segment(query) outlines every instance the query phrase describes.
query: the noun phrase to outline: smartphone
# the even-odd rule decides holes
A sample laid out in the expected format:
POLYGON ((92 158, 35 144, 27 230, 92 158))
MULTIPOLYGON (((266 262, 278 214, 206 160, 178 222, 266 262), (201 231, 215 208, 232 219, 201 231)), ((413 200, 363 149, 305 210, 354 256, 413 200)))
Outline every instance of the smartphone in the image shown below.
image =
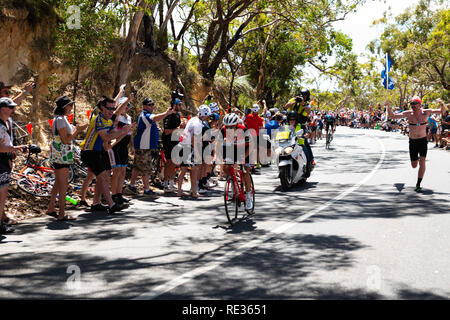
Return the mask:
POLYGON ((37 85, 35 82, 33 85, 33 89, 35 89, 37 85))

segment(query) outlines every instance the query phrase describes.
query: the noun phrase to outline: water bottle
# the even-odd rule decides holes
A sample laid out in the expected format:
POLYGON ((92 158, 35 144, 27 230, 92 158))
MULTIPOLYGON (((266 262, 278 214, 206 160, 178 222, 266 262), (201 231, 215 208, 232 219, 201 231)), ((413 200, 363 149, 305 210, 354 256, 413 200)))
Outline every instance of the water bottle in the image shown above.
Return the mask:
POLYGON ((78 203, 79 202, 75 199, 67 195, 66 194, 65 200, 73 204, 73 205, 77 205, 78 203))
MULTIPOLYGON (((68 202, 72 203, 73 205, 77 205, 78 201, 75 199, 67 195, 66 194, 65 200, 68 202)), ((57 194, 57 199, 59 199, 59 194, 57 194)))

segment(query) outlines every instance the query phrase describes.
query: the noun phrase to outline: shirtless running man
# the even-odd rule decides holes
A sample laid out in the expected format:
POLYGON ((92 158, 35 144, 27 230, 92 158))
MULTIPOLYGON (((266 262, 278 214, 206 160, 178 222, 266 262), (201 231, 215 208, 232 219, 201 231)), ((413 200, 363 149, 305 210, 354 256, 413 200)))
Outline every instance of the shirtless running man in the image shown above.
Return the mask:
POLYGON ((394 114, 390 106, 389 102, 384 103, 387 107, 388 114, 391 119, 397 119, 406 118, 409 125, 409 149, 412 168, 416 168, 419 163, 419 167, 418 178, 415 190, 417 192, 421 192, 421 188, 420 185, 425 173, 426 165, 427 145, 428 145, 426 129, 428 121, 428 117, 432 114, 437 114, 446 112, 443 106, 440 110, 426 109, 422 109, 422 100, 417 96, 415 96, 409 101, 412 109, 398 114, 394 114))

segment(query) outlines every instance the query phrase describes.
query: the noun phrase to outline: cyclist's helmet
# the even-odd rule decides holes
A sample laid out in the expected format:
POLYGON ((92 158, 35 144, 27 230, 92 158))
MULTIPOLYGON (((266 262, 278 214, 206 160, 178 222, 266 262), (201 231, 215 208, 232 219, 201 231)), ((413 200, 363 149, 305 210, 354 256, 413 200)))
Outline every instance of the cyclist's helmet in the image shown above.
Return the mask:
POLYGON ((234 113, 230 113, 225 116, 223 120, 223 125, 228 126, 234 126, 238 124, 239 122, 239 116, 234 113))
POLYGON ((305 102, 306 103, 310 101, 310 91, 308 90, 303 90, 302 89, 301 94, 305 102))
POLYGON ((292 111, 288 113, 287 118, 288 121, 292 120, 296 120, 297 122, 297 117, 298 117, 297 113, 294 111, 292 111))

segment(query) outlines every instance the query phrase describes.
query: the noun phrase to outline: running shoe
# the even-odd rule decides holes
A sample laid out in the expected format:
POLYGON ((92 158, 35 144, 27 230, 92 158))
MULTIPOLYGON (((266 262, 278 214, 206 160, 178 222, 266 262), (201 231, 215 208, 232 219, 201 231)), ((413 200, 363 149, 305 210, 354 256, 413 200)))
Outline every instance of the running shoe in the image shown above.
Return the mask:
POLYGON ((14 228, 11 227, 11 226, 4 224, 3 223, 0 227, 0 234, 8 234, 14 232, 14 228))
POLYGON ((115 203, 114 204, 112 207, 108 208, 108 214, 113 214, 117 212, 122 210, 122 208, 119 204, 115 203))
POLYGON ((128 184, 130 185, 127 185, 128 190, 129 190, 134 193, 137 193, 137 188, 135 186, 128 184))
POLYGON ((423 192, 422 191, 422 188, 420 186, 416 186, 415 191, 419 193, 423 192))
POLYGON ((79 206, 82 206, 89 207, 88 203, 84 200, 82 200, 79 202, 79 206))
POLYGON ((90 207, 91 211, 108 211, 108 206, 103 205, 99 203, 100 204, 91 205, 90 207))
POLYGON ((156 193, 152 190, 150 189, 143 192, 145 193, 143 194, 148 195, 156 195, 156 193))

